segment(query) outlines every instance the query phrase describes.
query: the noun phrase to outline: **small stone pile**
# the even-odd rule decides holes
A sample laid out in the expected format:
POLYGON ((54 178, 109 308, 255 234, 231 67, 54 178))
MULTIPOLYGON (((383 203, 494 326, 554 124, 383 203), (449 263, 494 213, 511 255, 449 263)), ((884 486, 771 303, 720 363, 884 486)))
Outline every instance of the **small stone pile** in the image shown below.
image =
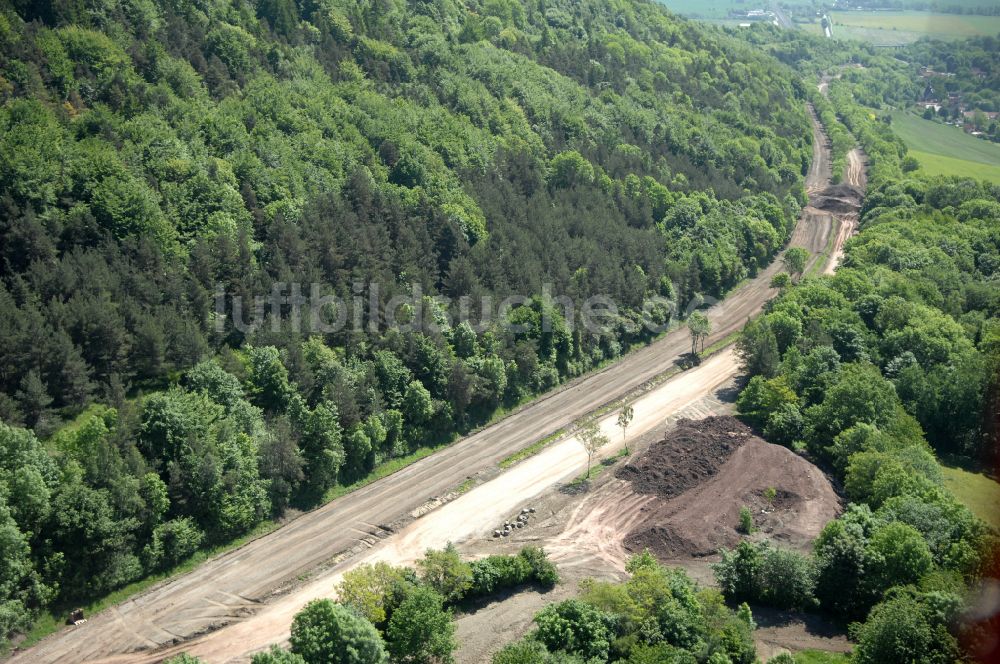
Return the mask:
POLYGON ((505 521, 502 528, 494 530, 493 537, 496 538, 507 537, 516 529, 522 528, 527 524, 531 514, 535 513, 535 507, 524 507, 513 521, 505 521))

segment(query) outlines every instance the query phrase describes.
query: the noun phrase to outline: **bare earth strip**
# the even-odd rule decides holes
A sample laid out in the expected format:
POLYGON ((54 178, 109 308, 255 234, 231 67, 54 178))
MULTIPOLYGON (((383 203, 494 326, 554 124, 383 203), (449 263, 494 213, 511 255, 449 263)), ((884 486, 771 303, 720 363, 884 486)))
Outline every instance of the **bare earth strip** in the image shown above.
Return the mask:
MULTIPOLYGON (((839 224, 831 258, 824 270, 824 274, 833 274, 843 257, 843 248, 845 243, 857 230, 859 218, 857 213, 847 213, 839 216, 839 224)), ((848 153, 848 165, 846 175, 846 183, 864 192, 867 185, 867 177, 865 157, 863 152, 856 147, 848 153)))
MULTIPOLYGON (((470 476, 495 467, 498 461, 674 368, 677 358, 690 348, 688 333, 681 328, 602 371, 577 380, 517 412, 502 421, 392 475, 304 515, 280 529, 90 619, 86 624, 60 632, 13 658, 13 662, 57 662, 69 664, 94 661, 153 662, 184 650, 212 662, 243 661, 254 651, 285 638, 293 614, 310 598, 329 595, 341 571, 372 557, 405 562, 420 556, 425 548, 479 533, 521 501, 580 471, 583 461, 580 445, 567 439, 455 500, 413 521, 411 515, 434 497, 446 495, 470 476)), ((636 403, 636 420, 629 432, 637 435, 729 379, 737 369, 730 350, 652 390, 636 403)), ((768 284, 781 265, 778 260, 706 313, 714 328, 708 344, 737 332, 774 295, 768 284)), ((790 242, 817 255, 826 249, 834 225, 831 215, 804 212, 790 242)), ((819 175, 829 173, 829 166, 812 169, 805 185, 811 196, 825 186, 819 175)), ((820 129, 814 117, 817 161, 828 161, 820 129)))

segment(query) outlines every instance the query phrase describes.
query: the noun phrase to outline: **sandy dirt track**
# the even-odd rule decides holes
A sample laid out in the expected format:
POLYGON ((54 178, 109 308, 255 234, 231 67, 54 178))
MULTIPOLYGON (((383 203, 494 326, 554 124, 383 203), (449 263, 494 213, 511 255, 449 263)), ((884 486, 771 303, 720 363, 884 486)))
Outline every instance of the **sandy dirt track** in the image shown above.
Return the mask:
MULTIPOLYGON (((824 274, 833 274, 843 257, 843 248, 847 240, 855 234, 858 228, 859 216, 856 211, 855 213, 845 213, 838 216, 837 236, 834 243, 834 250, 824 270, 824 274)), ((845 175, 845 182, 862 192, 866 190, 867 184, 866 157, 860 149, 856 148, 847 153, 848 163, 845 175)))
MULTIPOLYGON (((572 436, 555 443, 494 479, 483 484, 410 524, 363 555, 330 570, 301 587, 277 599, 250 617, 183 645, 149 654, 134 654, 100 660, 108 662, 157 662, 165 656, 186 652, 212 662, 246 661, 252 653, 286 640, 292 619, 305 603, 318 597, 331 597, 344 571, 364 562, 383 561, 399 565, 412 563, 429 548, 441 548, 451 541, 458 542, 475 537, 484 538, 505 518, 559 482, 571 479, 584 471, 588 459, 578 440, 572 436)), ((716 355, 698 367, 662 384, 634 402, 635 417, 629 429, 630 437, 635 438, 661 425, 664 412, 674 412, 688 407, 709 391, 730 380, 737 367, 735 357, 731 349, 716 355)), ((600 459, 617 453, 624 443, 615 423, 616 412, 600 420, 601 429, 613 442, 598 453, 600 459)))
MULTIPOLYGON (((576 380, 495 424, 395 474, 304 515, 280 529, 92 618, 84 625, 58 633, 11 659, 16 662, 156 661, 184 649, 214 662, 238 661, 254 650, 284 638, 294 612, 309 598, 329 594, 340 570, 374 556, 403 562, 419 556, 426 546, 438 545, 494 527, 489 515, 505 511, 579 470, 583 464, 581 446, 569 439, 393 533, 394 528, 433 497, 445 495, 474 473, 495 467, 499 460, 609 402, 631 392, 672 368, 690 344, 687 332, 681 328, 602 371, 576 380), (314 581, 299 580, 312 573, 314 581)), ((647 393, 636 405, 636 419, 630 431, 633 435, 732 376, 736 362, 729 351, 647 393)), ((738 331, 774 295, 768 284, 781 265, 777 261, 707 312, 714 328, 708 344, 738 331)), ((834 226, 830 215, 804 212, 789 243, 819 254, 826 249, 834 226)), ((815 161, 829 160, 820 128, 814 117, 815 161)), ((822 162, 806 178, 810 195, 824 187, 822 162)), ((617 445, 621 438, 610 422, 604 422, 617 445)))

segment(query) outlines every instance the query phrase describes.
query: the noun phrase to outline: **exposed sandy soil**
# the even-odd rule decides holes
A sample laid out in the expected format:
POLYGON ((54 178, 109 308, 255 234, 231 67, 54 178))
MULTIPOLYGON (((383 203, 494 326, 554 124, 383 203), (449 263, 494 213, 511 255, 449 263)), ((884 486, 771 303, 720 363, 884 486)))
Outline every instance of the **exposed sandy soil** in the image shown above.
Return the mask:
MULTIPOLYGON (((617 521, 603 522, 603 516, 639 508, 653 497, 632 495, 624 511, 616 499, 615 488, 623 484, 613 474, 627 460, 619 460, 614 467, 595 477, 585 492, 569 491, 563 486, 555 486, 530 502, 536 512, 526 528, 500 541, 487 536, 467 541, 460 547, 464 554, 476 557, 498 552, 513 553, 526 544, 542 545, 559 567, 562 582, 553 590, 543 594, 531 589, 516 593, 500 601, 492 602, 476 611, 458 616, 456 622, 459 647, 456 657, 458 664, 475 664, 488 661, 494 652, 531 629, 533 616, 546 605, 577 595, 579 581, 588 578, 615 581, 624 579, 624 565, 628 556, 617 521)), ((678 420, 732 412, 737 386, 730 380, 688 406, 670 413, 655 428, 630 440, 631 458, 637 458, 646 448, 662 439, 678 420)), ((706 562, 703 572, 692 575, 702 583, 710 583, 712 578, 706 562)))
MULTIPOLYGON (((363 562, 384 561, 399 565, 410 565, 429 548, 443 548, 449 541, 459 543, 475 540, 493 541, 492 530, 551 488, 571 480, 584 472, 587 460, 583 447, 575 437, 569 435, 505 472, 400 528, 367 551, 314 574, 312 579, 262 605, 253 607, 223 627, 179 645, 148 652, 140 652, 108 657, 79 657, 84 661, 129 662, 155 662, 184 651, 210 662, 245 662, 253 653, 287 640, 292 617, 309 601, 318 597, 335 597, 334 589, 345 571, 363 562)), ((634 418, 628 432, 633 440, 661 426, 669 414, 682 411, 731 380, 736 370, 736 360, 731 349, 717 354, 697 367, 654 387, 633 402, 634 418)), ((598 453, 595 461, 611 457, 623 446, 622 436, 615 423, 616 412, 599 419, 600 428, 613 441, 598 453)), ((531 533, 533 528, 528 528, 517 533, 531 533)))
MULTIPOLYGON (((652 380, 675 367, 690 345, 687 331, 681 328, 601 371, 571 382, 505 419, 393 475, 299 517, 282 528, 97 615, 81 626, 67 629, 12 657, 17 662, 157 661, 187 649, 211 662, 245 661, 251 653, 286 638, 292 615, 309 599, 330 595, 340 573, 351 566, 375 557, 405 564, 422 554, 424 549, 486 532, 525 501, 581 471, 586 461, 576 440, 566 440, 449 503, 413 520, 429 502, 437 502, 469 477, 495 473, 499 460, 624 395, 637 393, 652 380)), ((635 402, 636 416, 629 434, 639 436, 714 389, 736 373, 735 358, 729 350, 649 391, 635 402)), ((713 328, 708 345, 738 331, 773 295, 769 280, 782 268, 777 260, 707 312, 713 328)), ((815 262, 826 248, 834 226, 830 216, 804 212, 789 244, 809 248, 815 262)), ((805 183, 810 194, 822 188, 828 169, 828 154, 820 137, 814 147, 816 164, 805 183)), ((614 442, 607 454, 622 442, 611 416, 601 423, 614 442)), ((822 134, 814 118, 816 136, 822 134)))
POLYGON ((863 152, 856 147, 848 153, 848 166, 845 175, 845 185, 851 188, 858 195, 846 197, 849 204, 846 210, 837 215, 838 227, 832 255, 824 270, 824 274, 832 274, 843 259, 843 248, 847 240, 856 233, 858 226, 860 209, 864 193, 867 186, 867 160, 863 152))

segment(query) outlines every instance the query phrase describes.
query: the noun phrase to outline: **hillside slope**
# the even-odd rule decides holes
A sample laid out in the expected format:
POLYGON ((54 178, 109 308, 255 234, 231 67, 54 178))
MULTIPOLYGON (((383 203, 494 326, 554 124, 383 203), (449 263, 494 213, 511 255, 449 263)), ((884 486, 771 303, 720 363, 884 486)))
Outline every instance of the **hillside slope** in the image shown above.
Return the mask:
POLYGON ((39 609, 69 607, 176 564, 199 547, 227 542, 292 505, 315 506, 332 488, 362 479, 379 464, 441 442, 650 338, 688 304, 723 292, 764 266, 787 239, 801 202, 812 137, 801 88, 788 68, 727 36, 677 19, 649 2, 331 0, 52 2, 16 1, 0 10, 0 525, 11 534, 11 572, 2 584, 0 633, 25 629, 39 609), (339 296, 346 325, 325 326, 284 303, 265 319, 253 312, 252 298, 291 293, 297 283, 309 304, 339 296), (515 293, 526 299, 478 327, 450 322, 462 297, 492 297, 495 303, 515 293), (581 329, 578 309, 558 311, 545 292, 581 301, 602 294, 618 305, 602 330, 581 329), (378 323, 395 306, 412 326, 387 331, 378 323))

